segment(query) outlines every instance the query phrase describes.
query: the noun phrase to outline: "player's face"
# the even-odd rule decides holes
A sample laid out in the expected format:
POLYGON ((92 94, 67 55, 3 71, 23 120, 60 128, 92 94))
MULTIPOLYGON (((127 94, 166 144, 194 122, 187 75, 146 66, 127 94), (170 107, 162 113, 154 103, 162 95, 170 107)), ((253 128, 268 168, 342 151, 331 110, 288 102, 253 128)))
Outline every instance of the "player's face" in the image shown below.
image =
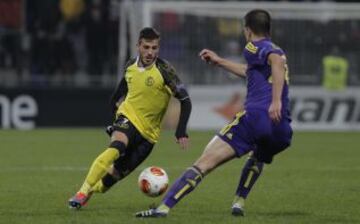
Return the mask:
POLYGON ((141 39, 137 45, 140 58, 141 62, 145 67, 153 63, 156 58, 158 57, 159 49, 159 39, 150 40, 146 39, 141 39))

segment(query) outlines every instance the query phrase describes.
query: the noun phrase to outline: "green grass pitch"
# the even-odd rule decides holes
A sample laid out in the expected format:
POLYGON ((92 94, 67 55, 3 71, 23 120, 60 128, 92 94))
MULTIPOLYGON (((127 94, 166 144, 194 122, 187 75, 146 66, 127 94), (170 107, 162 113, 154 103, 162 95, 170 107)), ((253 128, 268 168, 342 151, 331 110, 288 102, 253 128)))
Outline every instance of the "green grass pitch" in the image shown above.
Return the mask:
POLYGON ((245 217, 232 217, 229 212, 234 193, 245 158, 234 160, 224 165, 206 177, 196 190, 177 205, 167 218, 144 220, 134 218, 134 212, 147 208, 152 203, 159 203, 161 198, 148 198, 141 193, 137 186, 137 177, 142 169, 151 165, 161 166, 167 170, 171 184, 185 168, 191 165, 200 154, 215 132, 191 132, 191 150, 181 151, 174 142, 173 132, 165 131, 150 157, 135 171, 131 175, 105 194, 94 196, 86 207, 79 211, 72 211, 67 208, 67 200, 78 188, 83 181, 88 168, 93 160, 108 144, 108 139, 101 129, 41 129, 25 132, 15 131, 0 131, 0 223, 13 224, 65 224, 154 223, 240 223, 244 224, 253 223, 307 223, 360 223, 360 132, 335 133, 331 132, 298 132, 294 134, 294 139, 292 147, 277 157, 272 165, 265 167, 263 174, 247 200, 245 217))

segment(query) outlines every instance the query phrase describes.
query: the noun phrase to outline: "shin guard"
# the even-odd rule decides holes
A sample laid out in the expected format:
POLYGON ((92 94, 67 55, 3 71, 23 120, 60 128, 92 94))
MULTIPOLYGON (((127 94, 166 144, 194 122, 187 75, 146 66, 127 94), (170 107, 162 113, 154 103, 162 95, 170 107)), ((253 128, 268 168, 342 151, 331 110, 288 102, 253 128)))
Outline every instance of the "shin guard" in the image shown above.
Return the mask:
POLYGON ((238 187, 236 191, 236 195, 245 199, 248 195, 261 173, 263 168, 264 163, 259 161, 255 158, 251 156, 247 161, 243 169, 238 187))
POLYGON ((195 189, 195 188, 201 181, 203 177, 203 175, 200 170, 200 169, 194 166, 189 168, 182 174, 182 175, 173 185, 166 195, 163 201, 164 204, 170 208, 171 208, 177 204, 184 196, 188 194, 195 189))

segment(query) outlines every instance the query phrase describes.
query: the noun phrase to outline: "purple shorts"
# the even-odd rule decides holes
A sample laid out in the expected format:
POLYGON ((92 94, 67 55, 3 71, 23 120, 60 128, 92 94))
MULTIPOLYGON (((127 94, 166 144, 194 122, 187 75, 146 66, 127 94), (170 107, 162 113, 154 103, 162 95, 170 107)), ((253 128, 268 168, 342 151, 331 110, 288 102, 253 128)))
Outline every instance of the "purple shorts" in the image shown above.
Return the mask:
POLYGON ((222 129, 218 134, 219 137, 230 145, 234 150, 237 157, 239 157, 251 151, 254 151, 254 155, 261 161, 267 163, 271 163, 274 155, 284 150, 290 145, 292 137, 292 129, 290 125, 291 120, 288 113, 284 113, 280 122, 276 123, 272 122, 267 111, 261 110, 249 110, 245 112, 239 112, 233 121, 222 129))

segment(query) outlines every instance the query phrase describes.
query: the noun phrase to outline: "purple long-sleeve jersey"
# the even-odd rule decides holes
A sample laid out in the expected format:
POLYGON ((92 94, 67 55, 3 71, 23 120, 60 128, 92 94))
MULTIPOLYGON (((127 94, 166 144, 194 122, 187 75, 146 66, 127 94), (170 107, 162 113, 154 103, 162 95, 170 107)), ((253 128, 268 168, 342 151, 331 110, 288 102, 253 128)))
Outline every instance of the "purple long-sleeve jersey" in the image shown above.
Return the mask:
MULTIPOLYGON (((246 73, 247 77, 247 95, 245 103, 245 110, 257 109, 268 110, 272 100, 272 86, 271 67, 268 63, 268 57, 272 52, 279 55, 286 59, 284 51, 273 43, 267 37, 258 41, 248 42, 244 50, 243 54, 248 64, 248 68, 246 73)), ((283 113, 287 111, 289 102, 288 95, 288 70, 286 65, 285 72, 286 70, 285 78, 286 80, 284 84, 281 98, 282 102, 282 111, 283 113)))

